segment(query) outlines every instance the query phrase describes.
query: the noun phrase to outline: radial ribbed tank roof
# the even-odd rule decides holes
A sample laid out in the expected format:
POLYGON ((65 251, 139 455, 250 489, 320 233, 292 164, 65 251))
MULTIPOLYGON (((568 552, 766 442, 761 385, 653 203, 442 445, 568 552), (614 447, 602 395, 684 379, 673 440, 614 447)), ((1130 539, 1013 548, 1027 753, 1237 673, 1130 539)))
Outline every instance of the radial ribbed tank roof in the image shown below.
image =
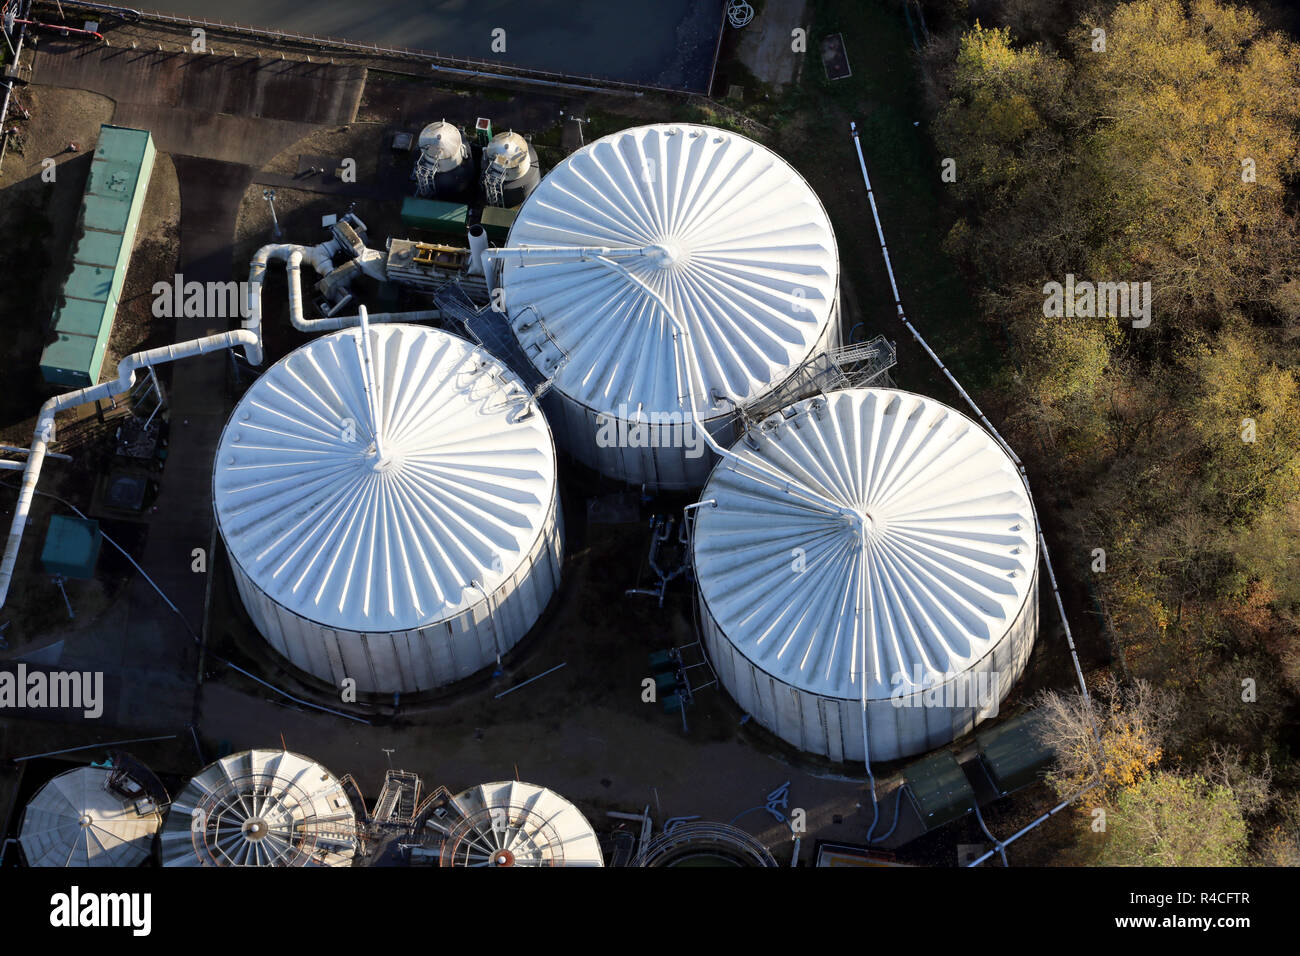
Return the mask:
MULTIPOLYGON (((816 194, 788 163, 758 143, 727 131, 691 125, 655 125, 624 130, 593 142, 558 164, 523 205, 510 232, 509 246, 583 246, 647 252, 616 254, 619 262, 668 301, 687 325, 704 381, 694 385, 702 410, 708 411, 715 391, 735 401, 746 401, 782 381, 811 355, 832 316, 838 285, 838 253, 829 220, 816 194)), ((511 322, 525 349, 554 350, 550 337, 569 357, 554 377, 557 388, 588 407, 617 414, 621 403, 651 411, 682 411, 671 323, 644 287, 598 262, 581 260, 520 266, 507 259, 503 279, 511 322)))
POLYGON ((136 867, 151 854, 153 837, 161 825, 161 815, 154 807, 138 808, 135 800, 114 793, 106 788, 112 771, 99 767, 82 767, 57 775, 42 787, 27 805, 19 838, 29 865, 36 867, 136 867))
POLYGON ((940 683, 980 660, 1004 637, 1031 593, 1038 555, 1036 523, 1023 479, 1006 452, 975 421, 936 401, 900 390, 844 390, 795 404, 777 426, 763 430, 755 451, 742 441, 735 450, 777 468, 825 504, 813 504, 726 460, 717 465, 701 497, 718 505, 699 509, 693 544, 698 584, 710 611, 732 644, 760 669, 802 690, 828 697, 859 699, 865 648, 868 699, 882 699, 940 683), (857 609, 866 602, 865 641, 857 609))
POLYGON ((464 791, 456 796, 456 803, 464 815, 452 828, 443 847, 441 860, 442 866, 477 866, 484 867, 603 866, 603 859, 598 839, 586 817, 570 802, 547 788, 519 781, 504 781, 483 784, 464 791))
POLYGON ((287 751, 254 750, 235 753, 210 764, 193 777, 172 804, 160 842, 160 860, 167 867, 228 866, 285 867, 350 865, 360 843, 354 810, 342 783, 323 767, 307 757, 287 751))
POLYGON ((226 427, 217 450, 213 492, 217 519, 232 558, 272 600, 321 625, 361 632, 389 632, 423 627, 459 613, 512 575, 541 532, 556 490, 555 454, 549 429, 527 390, 506 367, 472 344, 438 329, 392 324, 370 327, 373 379, 368 390, 360 330, 348 330, 313 340, 265 372, 242 398, 226 427))

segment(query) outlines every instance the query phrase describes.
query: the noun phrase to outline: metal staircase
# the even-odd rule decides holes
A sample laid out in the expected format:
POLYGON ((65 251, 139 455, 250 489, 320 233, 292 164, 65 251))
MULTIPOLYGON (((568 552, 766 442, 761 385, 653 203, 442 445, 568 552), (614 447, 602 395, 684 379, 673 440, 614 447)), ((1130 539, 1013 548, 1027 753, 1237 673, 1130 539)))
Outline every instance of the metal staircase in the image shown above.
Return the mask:
POLYGON ((501 166, 494 164, 489 164, 483 173, 483 184, 486 200, 489 205, 499 207, 505 207, 504 194, 505 171, 501 166))
POLYGON ((568 360, 568 356, 541 323, 548 339, 562 355, 561 360, 550 377, 544 376, 527 356, 511 328, 506 314, 487 307, 478 307, 461 287, 451 282, 434 293, 433 300, 445 319, 455 324, 465 334, 510 368, 532 393, 534 399, 540 399, 551 387, 555 374, 568 360))

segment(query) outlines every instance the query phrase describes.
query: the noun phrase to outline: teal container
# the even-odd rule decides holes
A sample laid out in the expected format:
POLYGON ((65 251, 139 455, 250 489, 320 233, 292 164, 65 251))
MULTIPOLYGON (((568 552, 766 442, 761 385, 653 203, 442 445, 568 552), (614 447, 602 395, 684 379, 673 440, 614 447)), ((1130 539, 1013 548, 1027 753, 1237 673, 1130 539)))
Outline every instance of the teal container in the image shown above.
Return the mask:
POLYGON ((80 389, 98 382, 139 225, 156 154, 149 131, 103 125, 93 158, 79 217, 78 234, 72 250, 72 267, 61 288, 50 326, 56 339, 43 350, 40 367, 46 383, 80 389))
POLYGON ((102 541, 98 521, 57 515, 51 517, 41 556, 41 563, 46 572, 72 579, 87 579, 93 577, 102 541))
POLYGON ((468 207, 463 204, 457 204, 436 200, 420 199, 409 197, 403 201, 401 212, 402 222, 407 226, 433 232, 456 236, 465 240, 467 229, 468 207))

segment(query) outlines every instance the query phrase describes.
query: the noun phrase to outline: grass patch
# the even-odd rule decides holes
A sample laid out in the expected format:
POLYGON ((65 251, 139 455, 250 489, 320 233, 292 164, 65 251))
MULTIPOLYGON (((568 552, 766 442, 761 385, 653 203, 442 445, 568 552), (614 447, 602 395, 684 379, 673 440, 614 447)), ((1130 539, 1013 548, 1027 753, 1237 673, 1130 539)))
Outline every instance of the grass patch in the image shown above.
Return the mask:
POLYGON ((956 266, 939 248, 955 218, 940 178, 940 160, 929 137, 910 34, 898 4, 856 0, 822 0, 813 4, 813 27, 799 88, 775 106, 768 123, 780 129, 803 128, 814 156, 829 150, 850 160, 833 167, 847 179, 837 184, 816 173, 825 162, 809 162, 800 166, 815 182, 837 230, 845 272, 862 274, 872 301, 860 303, 872 333, 881 332, 897 337, 908 363, 900 369, 900 383, 911 383, 933 363, 919 351, 903 351, 905 332, 898 322, 848 125, 855 120, 904 306, 910 319, 968 389, 985 390, 996 380, 1002 353, 1000 333, 979 322, 973 295, 956 266), (820 39, 835 32, 843 35, 852 75, 842 80, 828 81, 821 63, 820 39))

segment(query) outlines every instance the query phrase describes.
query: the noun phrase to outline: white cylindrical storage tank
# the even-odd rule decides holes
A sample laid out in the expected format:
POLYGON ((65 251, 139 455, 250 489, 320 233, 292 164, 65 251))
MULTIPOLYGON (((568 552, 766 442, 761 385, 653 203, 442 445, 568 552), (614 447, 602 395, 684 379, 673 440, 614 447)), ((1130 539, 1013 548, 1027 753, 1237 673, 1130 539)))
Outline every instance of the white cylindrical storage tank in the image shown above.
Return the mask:
POLYGON ((114 773, 110 768, 87 766, 65 772, 48 781, 27 803, 18 838, 28 865, 35 867, 133 867, 141 865, 152 853, 153 840, 162 823, 162 815, 153 799, 146 794, 122 792, 109 785, 114 773))
POLYGON ((692 546, 704 641, 721 684, 761 725, 801 750, 846 762, 864 760, 863 708, 870 761, 892 760, 940 747, 995 713, 1028 661, 1037 629, 1038 537, 1035 517, 1023 477, 1002 446, 973 420, 933 399, 894 389, 852 389, 802 401, 760 423, 734 450, 789 475, 795 494, 750 467, 725 461, 716 468, 700 498, 717 504, 698 508, 692 546))
POLYGON ((673 325, 646 286, 665 299, 689 330, 689 345, 700 374, 690 385, 705 424, 724 446, 734 439, 734 407, 767 398, 809 359, 839 342, 838 253, 830 222, 815 192, 787 162, 760 144, 728 131, 692 125, 653 125, 621 131, 587 145, 557 165, 522 206, 509 234, 509 247, 604 247, 635 279, 590 258, 548 262, 504 256, 501 276, 509 320, 526 355, 555 385, 546 400, 559 445, 584 464, 607 476, 656 489, 699 488, 708 477, 713 457, 701 440, 681 429, 690 420, 686 370, 679 372, 673 325))
POLYGON ((598 839, 586 818, 573 804, 547 788, 517 781, 484 783, 461 792, 454 799, 461 818, 451 829, 442 847, 440 861, 442 866, 514 867, 576 866, 599 867, 604 865, 598 839))
POLYGON ((413 173, 418 185, 418 195, 447 198, 460 196, 472 186, 475 174, 469 151, 458 127, 443 120, 426 125, 420 133, 417 142, 418 156, 413 173))
POLYGON ((233 754, 207 766, 189 782, 170 807, 160 841, 162 866, 262 866, 266 867, 349 866, 361 844, 355 813, 342 784, 329 771, 309 758, 288 751, 254 750, 233 754))
POLYGON ((444 331, 398 323, 369 327, 371 379, 359 329, 316 338, 265 372, 245 393, 224 429, 216 454, 213 490, 216 517, 241 597, 254 624, 275 650, 303 670, 337 686, 351 677, 360 691, 390 693, 434 688, 473 674, 512 648, 536 622, 560 583, 563 539, 554 447, 546 420, 514 373, 484 350, 444 331))

